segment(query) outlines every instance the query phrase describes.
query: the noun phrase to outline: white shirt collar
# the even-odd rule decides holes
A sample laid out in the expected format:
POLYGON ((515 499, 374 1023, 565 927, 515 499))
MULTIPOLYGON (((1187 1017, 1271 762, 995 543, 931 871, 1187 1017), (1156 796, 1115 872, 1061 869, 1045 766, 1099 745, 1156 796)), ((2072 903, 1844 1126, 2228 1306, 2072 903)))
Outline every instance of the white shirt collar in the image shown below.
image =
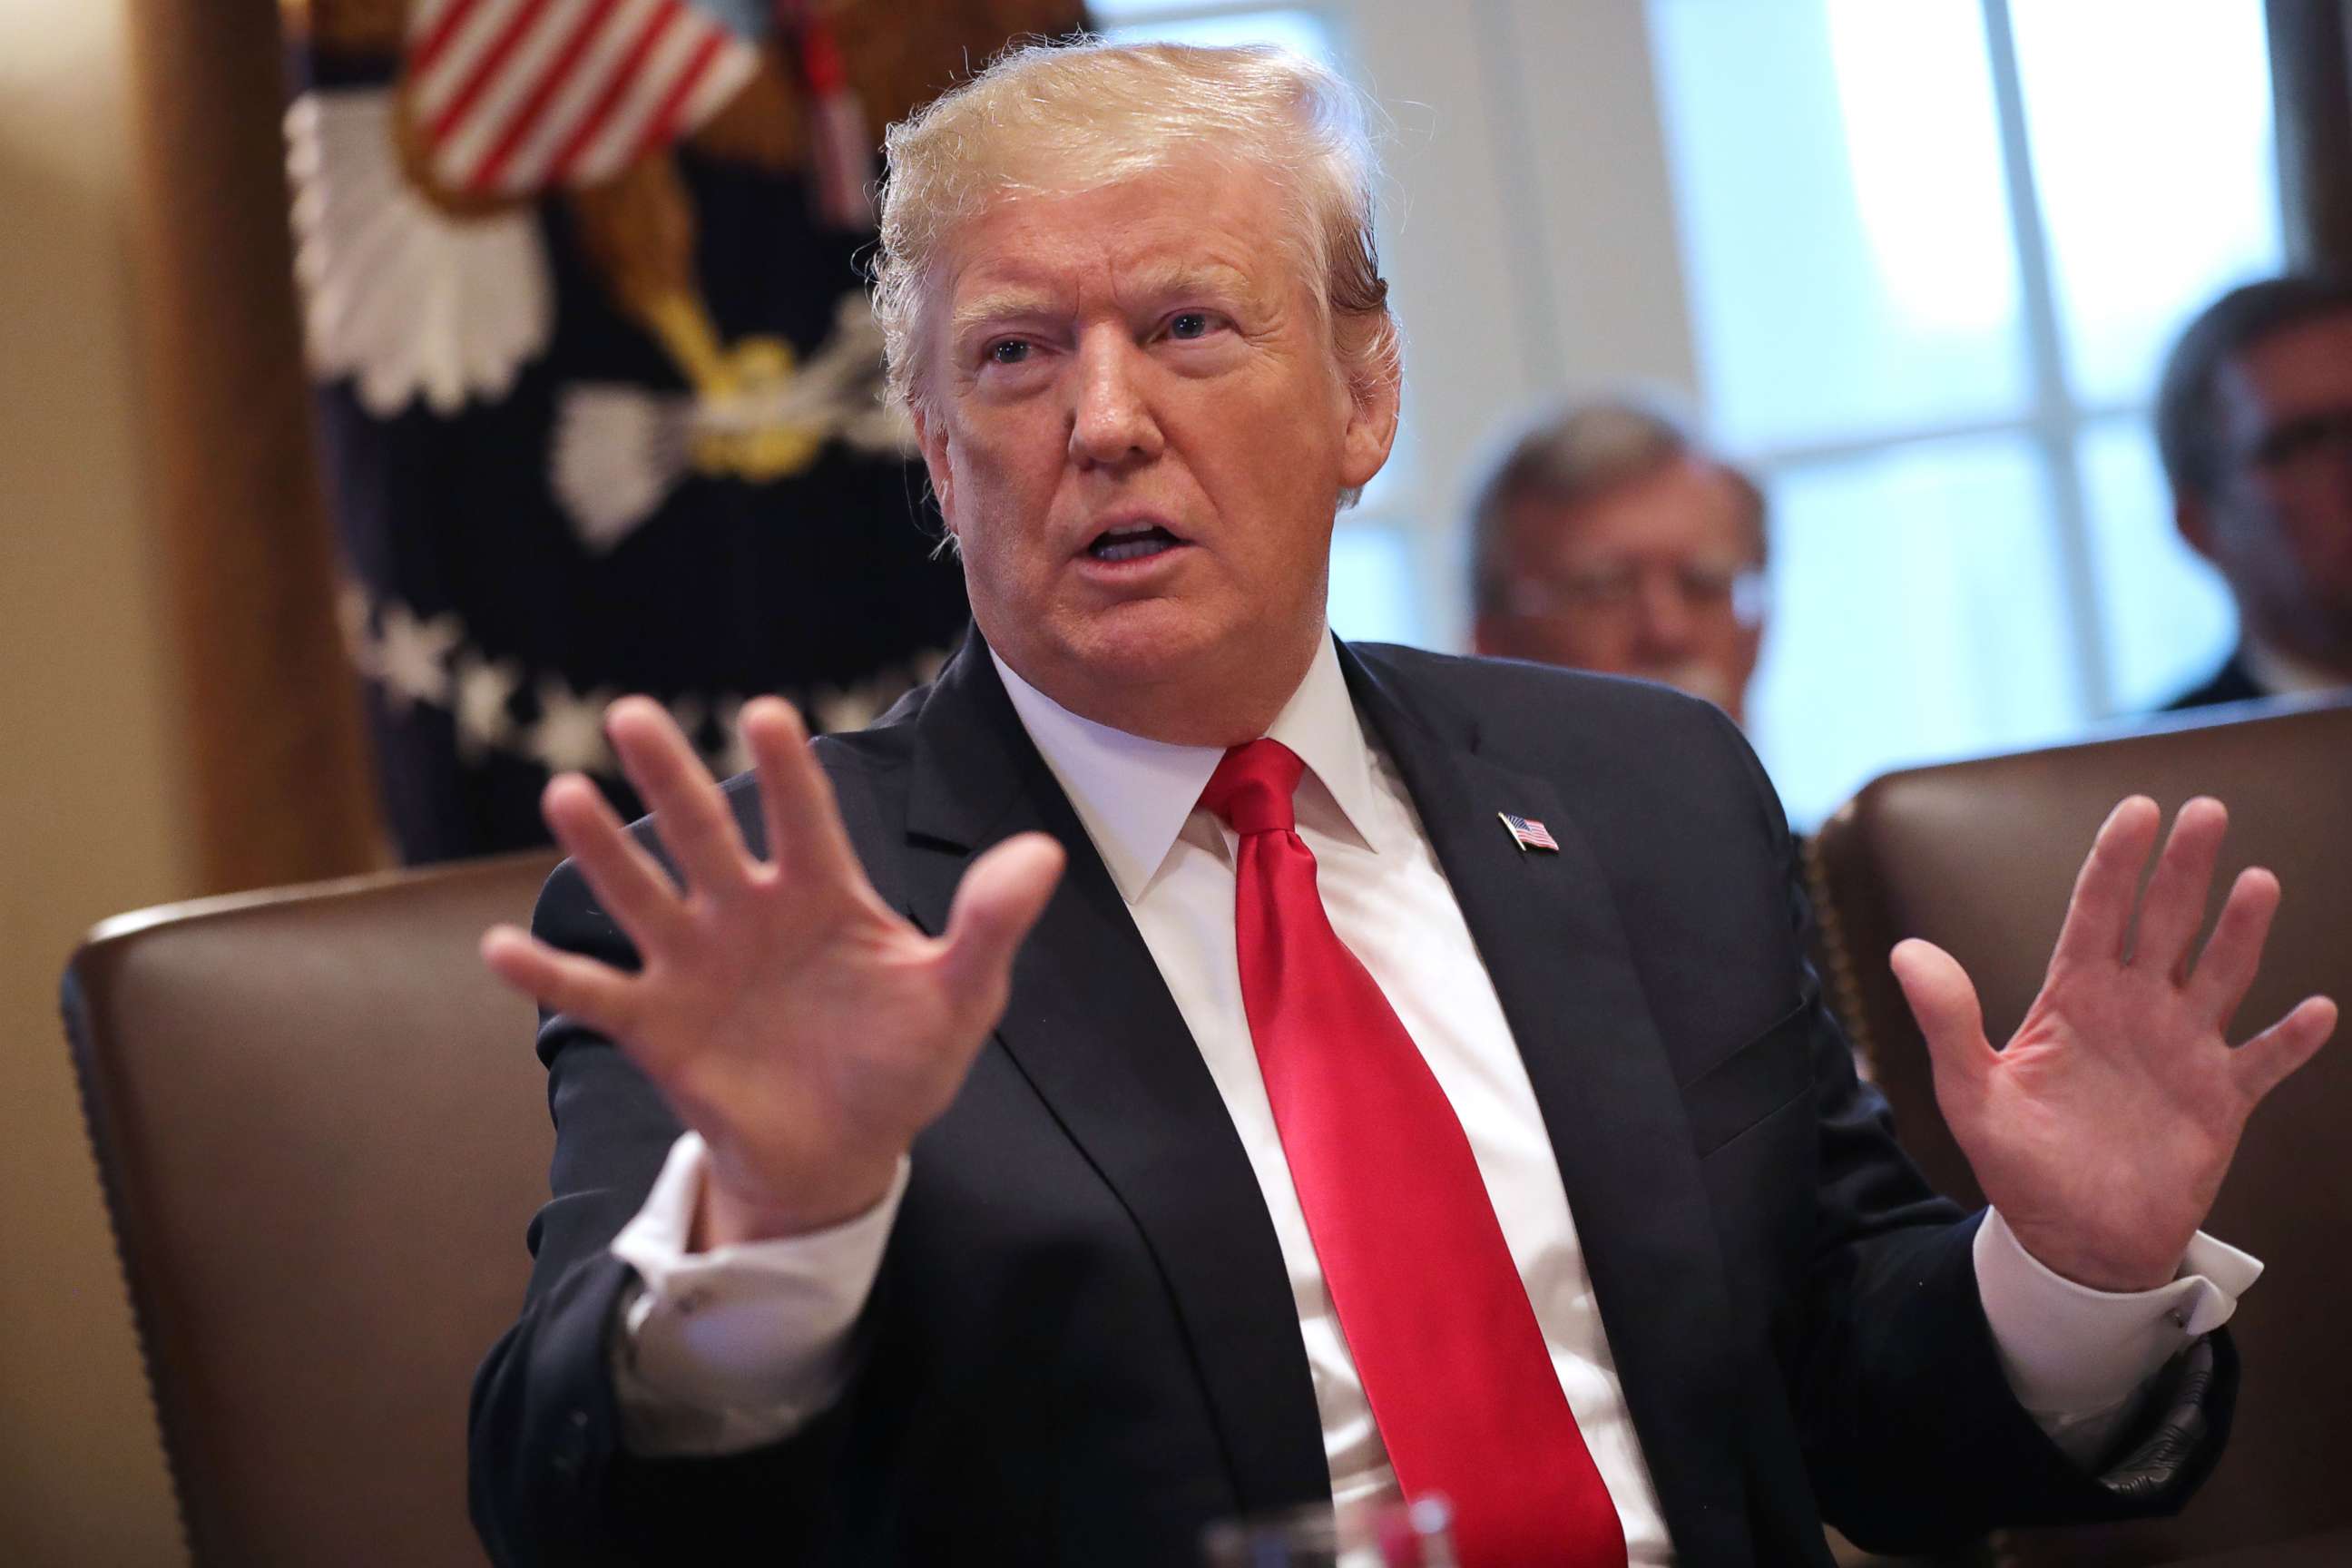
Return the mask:
MULTIPOLYGON (((1087 720, 1062 707, 1023 679, 991 648, 992 658, 1024 728, 1070 800, 1127 902, 1137 902, 1166 860, 1223 752, 1218 748, 1178 745, 1149 740, 1087 720)), ((1370 848, 1373 844, 1374 787, 1370 755, 1330 637, 1326 634, 1305 677, 1266 732, 1298 755, 1339 814, 1341 823, 1370 848)), ((1311 784, 1301 783, 1300 805, 1308 810, 1311 784)))

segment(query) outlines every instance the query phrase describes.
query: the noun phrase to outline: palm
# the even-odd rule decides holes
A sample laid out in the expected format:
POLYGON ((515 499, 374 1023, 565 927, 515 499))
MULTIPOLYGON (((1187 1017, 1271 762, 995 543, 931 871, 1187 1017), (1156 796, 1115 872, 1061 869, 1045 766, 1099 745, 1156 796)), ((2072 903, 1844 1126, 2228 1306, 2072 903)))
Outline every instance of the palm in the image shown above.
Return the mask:
POLYGON ((2162 820, 2153 803, 2137 797, 2121 805, 2102 830, 2080 875, 2044 985, 2013 1039, 1998 1052, 1986 1041, 1973 986, 1951 957, 1922 942, 1897 948, 1895 969, 1932 1050, 1939 1104, 1984 1191, 2029 1251, 2055 1271, 2096 1289, 2137 1290, 2165 1282, 2208 1213, 2253 1106, 2324 1043, 2336 1017, 2332 1002, 2313 997, 2241 1047, 2231 1048, 2226 1030, 2252 980, 2279 894, 2277 880, 2262 869, 2242 873, 2202 952, 2190 956, 2227 820, 2219 803, 2201 799, 2183 807, 2134 921, 2133 898, 2162 820))
POLYGON ((772 1232, 807 1228, 864 1207, 917 1132, 946 1107, 1003 1006, 1011 955, 1049 894, 1059 868, 1059 847, 1034 836, 992 850, 968 875, 945 936, 927 936, 885 906, 864 877, 797 722, 781 702, 756 704, 744 720, 756 759, 771 857, 751 857, 718 788, 658 706, 633 700, 615 705, 609 724, 625 770, 651 805, 683 888, 630 837, 586 780, 559 780, 548 790, 547 818, 604 906, 637 947, 642 967, 634 974, 551 949, 509 930, 486 938, 485 956, 509 983, 613 1037, 710 1147, 714 1187, 772 1232))
POLYGON ((834 1145, 864 1135, 912 1135, 951 1090, 988 1021, 971 1026, 939 980, 934 942, 880 910, 824 910, 796 900, 779 877, 756 895, 698 913, 688 941, 654 954, 636 981, 635 1017, 625 1044, 656 1079, 680 1117, 704 1132, 720 1166, 756 1170, 813 1165, 834 1145))

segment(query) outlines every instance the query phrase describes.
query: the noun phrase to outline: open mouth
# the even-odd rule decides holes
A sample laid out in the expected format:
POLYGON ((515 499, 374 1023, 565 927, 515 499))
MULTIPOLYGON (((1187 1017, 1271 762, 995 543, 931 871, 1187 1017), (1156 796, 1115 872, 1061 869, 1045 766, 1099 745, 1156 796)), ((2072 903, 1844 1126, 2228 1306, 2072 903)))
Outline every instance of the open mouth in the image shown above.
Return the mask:
POLYGON ((1184 542, 1164 528, 1156 524, 1139 523, 1110 528, 1096 537, 1087 547, 1087 553, 1095 560, 1108 563, 1123 563, 1150 558, 1175 548, 1184 542))

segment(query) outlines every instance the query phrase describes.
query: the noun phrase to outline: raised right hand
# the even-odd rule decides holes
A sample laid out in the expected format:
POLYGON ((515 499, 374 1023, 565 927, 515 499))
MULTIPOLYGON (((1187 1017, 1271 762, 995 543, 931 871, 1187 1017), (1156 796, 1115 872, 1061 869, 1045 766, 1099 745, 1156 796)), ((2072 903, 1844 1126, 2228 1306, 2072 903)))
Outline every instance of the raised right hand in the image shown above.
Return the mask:
POLYGON ((694 1240, 697 1247, 805 1233, 850 1218, 881 1199, 914 1136, 946 1109, 1007 1003, 1011 960, 1059 879, 1064 852, 1049 837, 1028 833, 994 847, 972 864, 958 890, 944 937, 930 938, 887 907, 863 872, 796 713, 775 697, 747 703, 741 721, 763 808, 769 858, 751 856, 719 787, 659 703, 631 696, 608 709, 606 728, 627 777, 651 809, 684 888, 630 835, 590 780, 574 773, 553 779, 543 795, 542 815, 603 906, 635 946, 643 963, 636 973, 551 947, 512 926, 495 926, 482 940, 484 962, 508 984, 612 1037, 710 1149, 710 1174, 694 1240))

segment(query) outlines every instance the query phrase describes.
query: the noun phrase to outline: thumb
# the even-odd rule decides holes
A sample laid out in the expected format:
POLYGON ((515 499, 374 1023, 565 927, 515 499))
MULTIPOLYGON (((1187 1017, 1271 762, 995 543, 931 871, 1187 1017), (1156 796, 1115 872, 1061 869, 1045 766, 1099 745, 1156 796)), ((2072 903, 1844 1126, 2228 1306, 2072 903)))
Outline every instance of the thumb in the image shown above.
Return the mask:
POLYGON ((1026 832, 994 846, 970 866, 958 888, 950 911, 942 964, 950 990, 963 996, 1000 994, 1015 952, 1043 910, 1063 870, 1066 856, 1059 843, 1045 834, 1026 832))
POLYGON ((1972 983, 1958 962, 1937 945, 1916 938, 1896 944, 1890 957, 1891 967, 1938 1069, 1961 1071, 1972 1077, 1990 1064, 1995 1055, 1984 1036, 1980 1004, 1972 983))

